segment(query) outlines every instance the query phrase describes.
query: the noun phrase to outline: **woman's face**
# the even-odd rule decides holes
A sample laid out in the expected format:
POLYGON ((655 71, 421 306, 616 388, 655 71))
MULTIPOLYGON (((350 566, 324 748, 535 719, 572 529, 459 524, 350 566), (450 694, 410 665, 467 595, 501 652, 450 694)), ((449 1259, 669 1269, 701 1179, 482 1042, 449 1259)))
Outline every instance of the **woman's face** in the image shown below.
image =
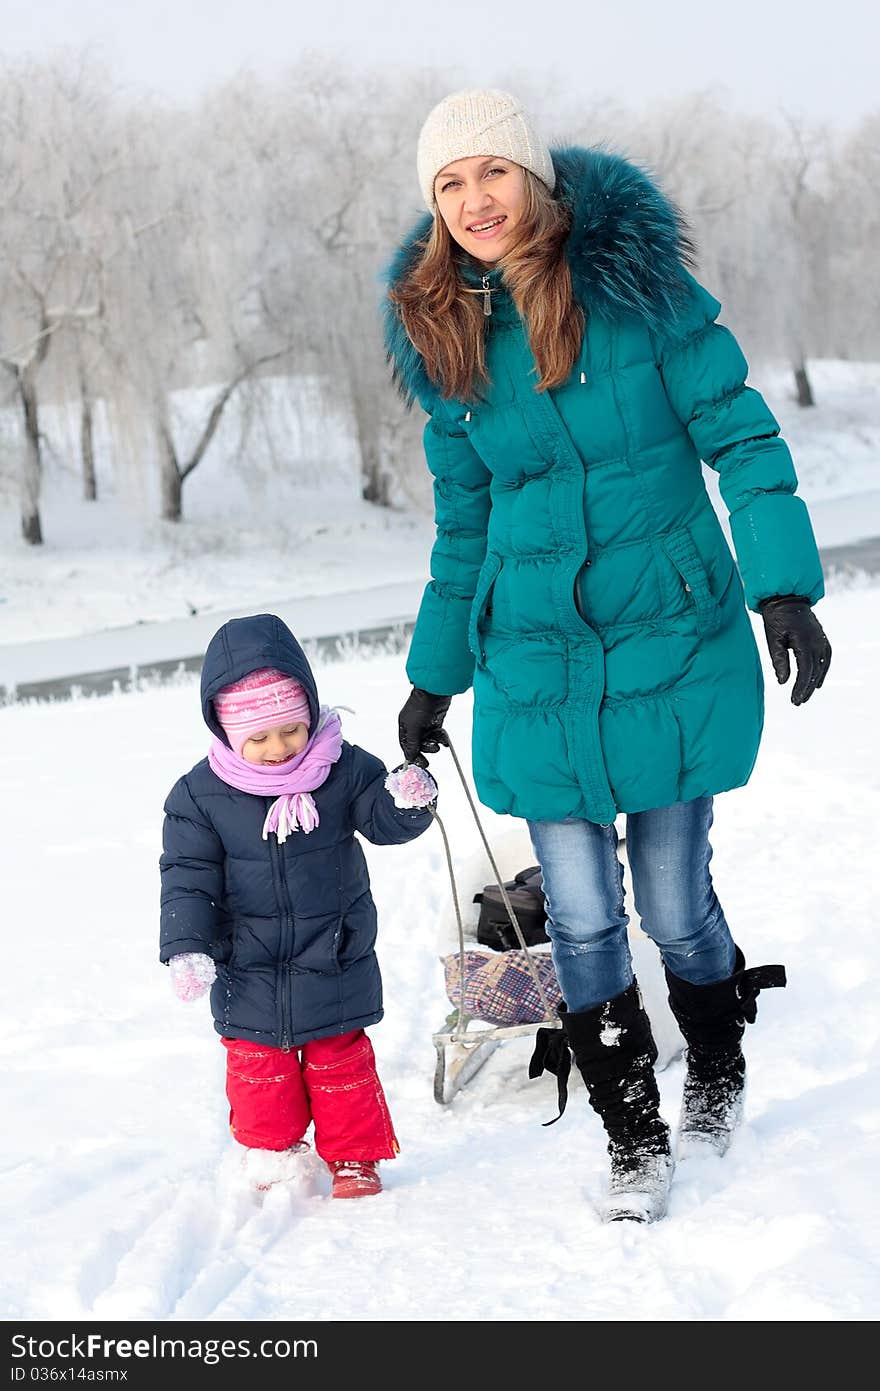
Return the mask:
POLYGON ((497 157, 473 156, 454 161, 443 168, 435 178, 434 193, 439 213, 453 238, 463 249, 482 262, 493 263, 501 258, 510 245, 512 233, 520 221, 526 202, 526 186, 523 168, 511 161, 497 157))

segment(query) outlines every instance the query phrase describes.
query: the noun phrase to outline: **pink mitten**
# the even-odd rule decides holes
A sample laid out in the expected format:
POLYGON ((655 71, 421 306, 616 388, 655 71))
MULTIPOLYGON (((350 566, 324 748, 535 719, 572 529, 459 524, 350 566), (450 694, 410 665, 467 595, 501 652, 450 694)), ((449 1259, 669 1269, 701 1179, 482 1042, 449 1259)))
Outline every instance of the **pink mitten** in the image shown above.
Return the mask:
POLYGON ((204 953, 191 952, 178 954, 170 958, 169 965, 173 988, 179 1000, 186 1002, 194 1001, 204 995, 216 978, 216 969, 213 959, 204 953))
POLYGON ((415 764, 405 764, 389 773, 383 785, 393 798, 396 807, 403 809, 423 808, 433 804, 436 800, 438 793, 437 785, 430 773, 425 769, 415 764))

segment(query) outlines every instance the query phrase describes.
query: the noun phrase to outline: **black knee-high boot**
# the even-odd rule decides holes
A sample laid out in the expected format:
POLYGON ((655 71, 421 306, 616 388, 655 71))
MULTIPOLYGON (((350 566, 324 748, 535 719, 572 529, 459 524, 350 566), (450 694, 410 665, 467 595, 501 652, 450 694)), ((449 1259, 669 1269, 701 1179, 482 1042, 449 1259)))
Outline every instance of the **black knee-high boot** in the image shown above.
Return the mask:
MULTIPOLYGON (((607 1133, 611 1168, 610 1191, 602 1209, 605 1220, 652 1221, 664 1216, 672 1170, 668 1127, 659 1114, 659 1096, 654 1069, 657 1050, 636 982, 627 991, 589 1010, 572 1013, 560 1008, 565 1039, 587 1087, 590 1103, 601 1119, 607 1133)), ((534 1077, 545 1067, 560 1076, 560 1110, 564 1109, 568 1051, 560 1054, 558 1032, 543 1030, 529 1072, 534 1077)))
POLYGON ((746 1024, 756 1019, 758 995, 762 989, 785 986, 785 968, 778 965, 746 969, 743 953, 737 946, 734 973, 726 980, 708 985, 692 985, 666 969, 670 1006, 687 1044, 687 1067, 678 1140, 678 1157, 709 1151, 723 1155, 743 1114, 746 1068, 741 1043, 746 1024))

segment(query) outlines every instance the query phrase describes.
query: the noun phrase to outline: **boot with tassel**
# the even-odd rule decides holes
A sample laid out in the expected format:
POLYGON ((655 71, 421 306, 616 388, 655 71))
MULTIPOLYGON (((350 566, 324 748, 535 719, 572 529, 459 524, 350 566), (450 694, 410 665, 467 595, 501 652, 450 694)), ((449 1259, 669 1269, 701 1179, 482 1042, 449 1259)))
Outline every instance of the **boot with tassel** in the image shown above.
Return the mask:
POLYGON ((785 986, 785 969, 780 964, 746 969, 743 953, 737 946, 734 973, 723 981, 706 985, 692 985, 666 969, 670 1006, 687 1044, 687 1067, 677 1145, 678 1159, 709 1154, 724 1155, 742 1118, 745 1092, 746 1067, 741 1041, 747 1023, 755 1021, 757 996, 762 989, 785 986))
POLYGON ((635 980, 623 993, 589 1010, 571 1013, 560 1005, 564 1039, 557 1030, 540 1030, 530 1068, 531 1077, 546 1069, 555 1072, 559 1080, 560 1116, 565 1108, 571 1055, 585 1081, 591 1106, 598 1113, 606 1130, 611 1167, 609 1190, 599 1209, 605 1221, 654 1222, 665 1215, 673 1169, 668 1128, 659 1113, 659 1094, 654 1071, 657 1049, 635 980))

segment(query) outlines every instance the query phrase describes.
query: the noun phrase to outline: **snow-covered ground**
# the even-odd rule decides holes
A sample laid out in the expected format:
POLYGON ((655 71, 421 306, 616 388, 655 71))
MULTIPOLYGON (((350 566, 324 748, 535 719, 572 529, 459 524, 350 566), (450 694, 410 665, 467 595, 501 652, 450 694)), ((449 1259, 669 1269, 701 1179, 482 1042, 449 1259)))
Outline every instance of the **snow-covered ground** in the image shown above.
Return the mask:
MULTIPOLYGON (((438 954, 444 950, 449 898, 441 840, 435 827, 409 848, 367 848, 381 923, 379 949, 386 989, 386 1018, 372 1033, 403 1151, 385 1170, 386 1192, 378 1199, 332 1204, 319 1165, 295 1192, 272 1191, 260 1208, 234 1191, 223 1085, 224 1058, 205 1003, 179 1005, 157 957, 158 857, 162 800, 175 777, 202 755, 205 739, 194 680, 131 695, 0 709, 5 754, 0 781, 2 879, 6 936, 0 994, 3 1103, 0 1311, 8 1319, 674 1320, 872 1320, 880 1294, 876 1161, 880 1112, 877 985, 880 950, 876 928, 876 688, 880 675, 877 587, 832 593, 821 610, 835 650, 828 682, 808 705, 796 711, 769 676, 766 741, 750 786, 717 799, 713 871, 730 922, 750 962, 784 961, 790 986, 761 996, 759 1020, 747 1035, 750 1076, 747 1119, 727 1158, 684 1162, 677 1171, 668 1218, 653 1228, 599 1224, 593 1205, 605 1170, 603 1135, 578 1083, 558 1125, 542 1127, 556 1112, 554 1079, 527 1080, 528 1040, 504 1043, 466 1092, 444 1109, 432 1101, 433 1033, 447 1013, 438 954)), ((323 699, 356 707, 344 722, 349 737, 396 763, 395 718, 405 687, 400 656, 355 657, 317 671, 323 699)), ((441 783, 441 808, 461 866, 474 856, 476 834, 446 754, 432 761, 441 783)), ((660 1077, 664 1113, 675 1122, 683 1067, 674 1061, 660 1077)), ((460 754, 468 745, 469 701, 459 697, 448 724, 460 754)), ((500 841, 510 822, 485 813, 489 834, 500 841)))
MULTIPOLYGON (((259 611, 298 596, 340 594, 373 584, 423 579, 433 532, 428 512, 413 505, 393 511, 374 508, 360 500, 357 456, 349 426, 333 400, 290 398, 294 387, 283 378, 262 383, 262 394, 250 415, 233 408, 205 458, 184 486, 185 520, 179 525, 157 522, 154 492, 139 473, 137 487, 129 480, 129 502, 115 495, 106 430, 98 429, 101 502, 82 503, 75 468, 75 421, 47 412, 44 422, 50 446, 42 506, 45 546, 30 548, 21 541, 12 466, 14 459, 13 418, 0 413, 0 541, 4 553, 0 581, 0 644, 69 636, 133 623, 179 619, 194 612, 259 611)), ((755 370, 754 383, 764 392, 791 445, 820 546, 831 546, 880 534, 880 363, 817 362, 810 365, 818 406, 805 412, 792 401, 791 372, 774 366, 755 370)), ((178 439, 182 443, 206 413, 210 392, 180 393, 178 439)), ((417 447, 409 493, 430 508, 428 478, 417 447)), ((117 458, 117 467, 131 475, 131 463, 117 458)), ((716 500, 715 478, 706 472, 716 500)))

